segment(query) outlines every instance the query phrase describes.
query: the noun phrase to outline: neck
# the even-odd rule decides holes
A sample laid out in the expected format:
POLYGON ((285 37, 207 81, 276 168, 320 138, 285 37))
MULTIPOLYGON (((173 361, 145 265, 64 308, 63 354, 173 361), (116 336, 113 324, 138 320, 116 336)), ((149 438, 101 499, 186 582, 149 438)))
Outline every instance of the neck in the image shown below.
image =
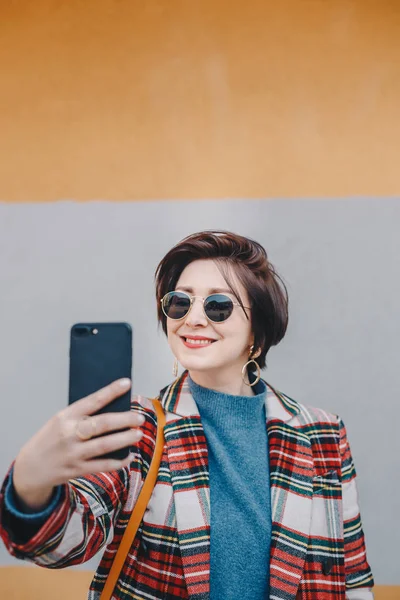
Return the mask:
POLYGON ((192 380, 198 385, 205 388, 214 390, 221 393, 237 396, 254 396, 253 388, 245 384, 240 373, 239 375, 231 373, 223 372, 219 369, 217 372, 205 371, 194 371, 190 370, 189 374, 192 380))

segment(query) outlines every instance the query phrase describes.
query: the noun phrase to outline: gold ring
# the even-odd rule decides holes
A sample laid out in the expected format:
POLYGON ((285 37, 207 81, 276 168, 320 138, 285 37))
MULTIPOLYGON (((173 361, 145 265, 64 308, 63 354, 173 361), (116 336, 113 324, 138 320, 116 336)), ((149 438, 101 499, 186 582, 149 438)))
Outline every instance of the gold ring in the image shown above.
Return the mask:
POLYGON ((84 416, 81 420, 77 422, 75 432, 77 437, 82 441, 86 441, 91 439, 95 435, 96 431, 96 427, 93 418, 88 416, 84 416), (89 424, 90 422, 90 427, 86 426, 89 424), (81 427, 83 424, 83 428, 81 427))

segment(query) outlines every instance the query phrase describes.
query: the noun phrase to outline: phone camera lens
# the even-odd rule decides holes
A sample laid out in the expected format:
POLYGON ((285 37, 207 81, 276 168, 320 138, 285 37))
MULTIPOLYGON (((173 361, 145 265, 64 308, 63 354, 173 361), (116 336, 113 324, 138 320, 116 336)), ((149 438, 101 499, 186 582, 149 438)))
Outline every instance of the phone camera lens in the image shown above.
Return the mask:
POLYGON ((77 326, 79 327, 74 327, 73 332, 74 337, 84 337, 89 335, 90 334, 90 330, 89 327, 83 326, 77 326))

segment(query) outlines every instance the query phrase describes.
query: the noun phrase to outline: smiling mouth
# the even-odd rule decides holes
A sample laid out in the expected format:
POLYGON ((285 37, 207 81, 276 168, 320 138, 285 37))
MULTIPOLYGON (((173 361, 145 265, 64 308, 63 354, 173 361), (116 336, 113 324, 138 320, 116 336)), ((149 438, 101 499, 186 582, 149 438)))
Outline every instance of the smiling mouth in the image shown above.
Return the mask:
POLYGON ((218 340, 206 339, 195 339, 183 337, 180 339, 182 339, 185 344, 185 345, 195 347, 201 347, 208 346, 212 344, 218 340))

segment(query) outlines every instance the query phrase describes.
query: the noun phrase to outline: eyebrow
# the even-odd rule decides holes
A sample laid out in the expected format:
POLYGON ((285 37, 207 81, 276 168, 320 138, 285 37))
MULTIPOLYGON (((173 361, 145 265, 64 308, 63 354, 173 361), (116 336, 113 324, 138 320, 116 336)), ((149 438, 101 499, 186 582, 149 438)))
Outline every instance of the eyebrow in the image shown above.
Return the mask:
MULTIPOLYGON (((231 295, 234 295, 230 289, 220 288, 212 288, 210 289, 209 290, 209 294, 220 293, 227 293, 231 295)), ((194 294, 194 290, 192 287, 188 286, 178 286, 178 289, 189 293, 194 294)))

